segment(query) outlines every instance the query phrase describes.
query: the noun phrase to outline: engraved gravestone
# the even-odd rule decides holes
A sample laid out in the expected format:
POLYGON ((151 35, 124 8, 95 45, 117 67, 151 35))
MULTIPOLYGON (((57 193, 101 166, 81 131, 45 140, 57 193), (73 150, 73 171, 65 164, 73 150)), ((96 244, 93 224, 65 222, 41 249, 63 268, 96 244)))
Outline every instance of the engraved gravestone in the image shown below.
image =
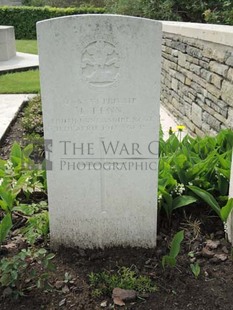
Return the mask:
POLYGON ((47 20, 37 23, 44 126, 46 144, 48 191, 50 218, 51 244, 55 248, 62 244, 87 248, 114 246, 127 246, 154 247, 156 243, 157 197, 160 81, 161 53, 161 24, 155 21, 132 17, 112 15, 78 15, 47 20))

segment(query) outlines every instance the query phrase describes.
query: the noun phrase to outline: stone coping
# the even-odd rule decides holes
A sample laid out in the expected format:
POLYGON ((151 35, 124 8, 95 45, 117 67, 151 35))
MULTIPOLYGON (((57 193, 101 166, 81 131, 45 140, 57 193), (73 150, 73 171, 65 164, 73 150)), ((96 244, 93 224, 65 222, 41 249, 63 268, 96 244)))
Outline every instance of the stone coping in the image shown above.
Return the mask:
POLYGON ((198 39, 215 43, 231 46, 233 47, 233 26, 222 25, 210 24, 192 23, 184 22, 162 21, 161 20, 162 24, 163 32, 178 34, 184 36, 196 39, 198 39))
POLYGON ((23 53, 17 52, 15 57, 12 58, 6 61, 0 61, 0 75, 3 73, 11 72, 16 71, 22 71, 22 69, 27 69, 38 68, 39 66, 39 64, 38 55, 23 53))
POLYGON ((0 25, 0 30, 5 29, 10 29, 15 27, 12 26, 8 26, 0 25))

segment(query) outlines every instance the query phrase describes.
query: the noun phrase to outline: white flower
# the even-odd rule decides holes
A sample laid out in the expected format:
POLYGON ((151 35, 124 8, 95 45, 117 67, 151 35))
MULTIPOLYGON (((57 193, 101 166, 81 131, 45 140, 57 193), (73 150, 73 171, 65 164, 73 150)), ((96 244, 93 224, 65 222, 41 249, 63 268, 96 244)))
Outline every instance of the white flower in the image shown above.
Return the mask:
POLYGON ((3 182, 3 178, 1 178, 0 181, 0 186, 1 186, 3 182))
POLYGON ((185 190, 185 187, 183 183, 178 183, 174 190, 175 193, 179 196, 181 196, 185 190))

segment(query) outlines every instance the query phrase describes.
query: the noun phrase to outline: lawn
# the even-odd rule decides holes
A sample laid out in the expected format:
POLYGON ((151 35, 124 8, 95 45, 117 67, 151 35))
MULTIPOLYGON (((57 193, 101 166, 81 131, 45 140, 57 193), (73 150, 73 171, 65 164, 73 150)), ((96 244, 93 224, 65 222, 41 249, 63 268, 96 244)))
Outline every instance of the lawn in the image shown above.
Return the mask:
POLYGON ((37 41, 35 40, 16 40, 16 48, 17 52, 27 53, 34 54, 38 54, 37 43, 37 41))
POLYGON ((0 94, 11 94, 30 93, 39 93, 40 89, 39 76, 39 70, 29 70, 31 71, 13 73, 2 75, 0 75, 0 94))
MULTIPOLYGON (((31 70, 29 71, 12 73, 8 74, 0 75, 0 94, 7 94, 36 93, 40 93, 39 70, 31 70)), ((37 40, 16 40, 16 48, 17 52, 29 53, 32 54, 38 54, 37 45, 37 40)))

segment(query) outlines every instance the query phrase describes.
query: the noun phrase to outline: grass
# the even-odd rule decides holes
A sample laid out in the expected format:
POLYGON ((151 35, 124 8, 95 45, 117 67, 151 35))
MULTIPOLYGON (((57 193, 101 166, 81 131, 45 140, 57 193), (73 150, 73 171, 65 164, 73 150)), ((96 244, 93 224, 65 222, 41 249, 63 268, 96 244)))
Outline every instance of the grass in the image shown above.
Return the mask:
POLYGON ((40 91, 39 75, 39 71, 37 70, 32 70, 24 72, 20 72, 9 74, 0 75, 0 94, 6 94, 35 93, 39 93, 40 91))
MULTIPOLYGON (((12 73, 8 74, 0 75, 0 94, 7 94, 36 93, 40 93, 39 70, 31 70, 29 71, 12 73)), ((37 45, 37 40, 16 40, 16 48, 17 52, 29 53, 30 54, 38 54, 37 45)))
POLYGON ((35 40, 16 40, 16 48, 17 52, 27 53, 32 54, 38 54, 37 43, 37 41, 35 40))

